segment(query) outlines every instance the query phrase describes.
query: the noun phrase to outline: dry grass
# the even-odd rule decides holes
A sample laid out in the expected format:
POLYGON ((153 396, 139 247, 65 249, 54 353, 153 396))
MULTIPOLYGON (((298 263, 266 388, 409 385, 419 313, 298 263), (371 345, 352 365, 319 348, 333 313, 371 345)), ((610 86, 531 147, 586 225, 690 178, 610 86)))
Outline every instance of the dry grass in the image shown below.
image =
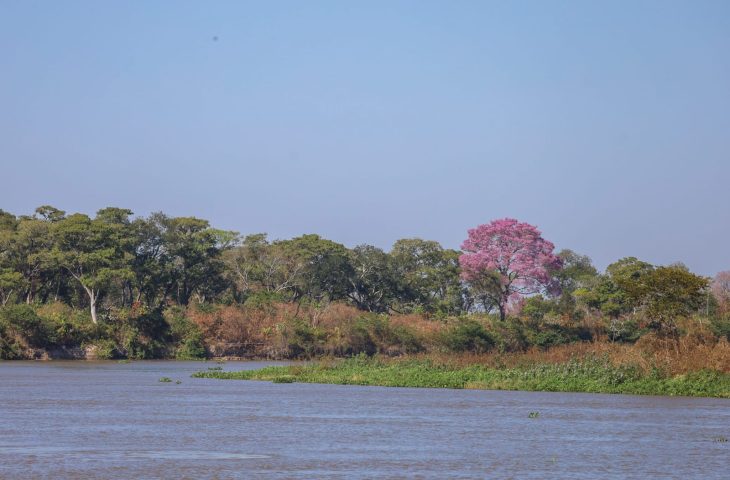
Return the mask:
MULTIPOLYGON (((597 319, 587 319, 584 326, 594 332, 594 341, 565 344, 545 349, 531 347, 524 350, 517 345, 509 353, 468 354, 445 353, 439 346, 438 339, 448 324, 418 315, 390 315, 389 322, 392 327, 406 329, 419 339, 427 351, 415 357, 427 357, 433 361, 458 366, 480 364, 497 368, 507 368, 541 364, 560 364, 576 358, 595 357, 607 358, 615 366, 632 365, 646 373, 657 368, 669 374, 675 375, 707 369, 730 373, 730 343, 725 339, 719 339, 703 324, 694 320, 685 320, 679 325, 684 333, 680 338, 658 336, 653 333, 643 335, 635 344, 615 343, 608 341, 597 319)), ((202 311, 194 307, 189 308, 187 314, 201 329, 207 345, 214 354, 234 355, 244 349, 250 355, 268 357, 286 357, 287 348, 286 330, 292 321, 297 318, 323 334, 322 353, 337 356, 348 349, 348 328, 364 313, 351 306, 339 303, 332 303, 318 307, 288 303, 276 303, 260 307, 220 306, 210 311, 202 311)), ((398 348, 383 345, 383 353, 393 349, 395 355, 402 353, 398 348)), ((505 327, 497 322, 489 327, 498 333, 505 327)))
POLYGON ((543 364, 562 364, 574 359, 590 357, 605 357, 615 366, 637 366, 644 374, 657 367, 670 376, 708 369, 730 374, 730 343, 724 339, 703 343, 684 337, 677 340, 661 339, 652 334, 647 334, 635 344, 624 344, 605 342, 585 342, 556 346, 546 350, 531 348, 524 352, 504 353, 491 353, 479 355, 469 354, 423 354, 420 358, 429 358, 435 362, 461 367, 476 364, 497 368, 509 368, 543 364))

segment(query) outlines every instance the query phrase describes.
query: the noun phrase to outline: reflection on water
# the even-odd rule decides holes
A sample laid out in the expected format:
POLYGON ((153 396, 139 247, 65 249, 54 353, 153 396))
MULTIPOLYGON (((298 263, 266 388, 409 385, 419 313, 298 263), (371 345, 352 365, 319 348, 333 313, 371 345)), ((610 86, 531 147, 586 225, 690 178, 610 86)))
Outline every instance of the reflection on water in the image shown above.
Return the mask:
MULTIPOLYGON (((200 362, 134 362, 126 365, 113 362, 0 362, 0 479, 117 478, 179 478, 202 479, 273 478, 448 478, 725 478, 730 464, 730 444, 715 440, 730 436, 730 404, 729 400, 546 393, 416 389, 291 384, 193 379, 189 375, 211 365, 200 362), (159 377, 169 377, 182 383, 159 383, 159 377)), ((262 362, 228 362, 224 369, 261 368, 262 362)))
POLYGON ((184 451, 168 450, 123 451, 91 449, 75 449, 67 447, 35 446, 0 446, 0 450, 3 455, 49 456, 78 457, 88 458, 92 456, 101 457, 120 457, 177 460, 235 460, 271 458, 267 455, 262 455, 208 451, 196 451, 188 450, 184 451))
POLYGON ((233 453, 194 451, 179 451, 170 450, 166 451, 131 452, 127 455, 131 457, 155 459, 184 460, 234 460, 257 459, 265 459, 271 457, 266 455, 257 455, 238 453, 233 453))

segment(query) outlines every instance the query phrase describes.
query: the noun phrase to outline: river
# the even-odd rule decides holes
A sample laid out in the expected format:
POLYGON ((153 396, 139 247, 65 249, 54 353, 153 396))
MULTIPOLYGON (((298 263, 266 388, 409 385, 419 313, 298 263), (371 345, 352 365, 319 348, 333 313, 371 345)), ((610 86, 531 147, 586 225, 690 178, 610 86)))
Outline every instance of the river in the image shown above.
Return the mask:
MULTIPOLYGON (((726 479, 730 470, 730 438, 730 401, 719 399, 496 391, 422 389, 270 383, 189 378, 193 372, 217 366, 213 363, 158 361, 124 363, 110 362, 0 362, 0 477, 4 479, 206 479, 273 478, 382 478, 649 479, 726 479), (160 377, 169 377, 173 382, 159 382, 160 377)), ((258 368, 275 362, 226 362, 224 370, 258 368)))

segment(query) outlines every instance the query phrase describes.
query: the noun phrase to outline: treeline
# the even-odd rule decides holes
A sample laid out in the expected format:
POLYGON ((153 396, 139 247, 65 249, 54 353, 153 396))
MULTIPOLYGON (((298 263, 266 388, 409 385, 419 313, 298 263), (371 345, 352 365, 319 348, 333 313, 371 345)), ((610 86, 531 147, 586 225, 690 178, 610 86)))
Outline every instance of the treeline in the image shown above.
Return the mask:
POLYGON ((51 206, 37 208, 35 215, 18 217, 0 210, 0 301, 3 305, 21 302, 29 304, 59 301, 78 308, 88 307, 93 321, 111 307, 127 308, 137 303, 153 309, 172 304, 185 306, 191 303, 245 303, 254 299, 320 303, 338 301, 348 302, 360 309, 373 312, 425 312, 443 315, 457 315, 473 308, 474 301, 459 277, 458 252, 442 248, 437 242, 414 239, 399 240, 389 253, 368 244, 351 249, 313 234, 286 240, 269 241, 265 233, 241 237, 238 233, 212 228, 208 221, 191 217, 170 217, 162 213, 155 213, 146 218, 133 218, 130 209, 102 208, 93 219, 83 214, 68 214, 51 206))
POLYGON ((487 261, 484 273, 472 265, 468 276, 463 270, 464 254, 418 238, 397 240, 389 252, 368 244, 351 248, 313 234, 271 242, 265 234, 246 235, 212 228, 208 221, 192 217, 171 217, 161 213, 135 218, 129 209, 103 208, 93 218, 42 205, 32 216, 18 216, 0 211, 0 358, 21 358, 36 348, 78 348, 93 345, 105 355, 148 358, 165 356, 196 357, 214 354, 252 354, 285 357, 325 354, 348 355, 362 352, 485 351, 494 348, 513 350, 600 338, 621 342, 635 342, 644 332, 680 336, 677 319, 702 315, 718 338, 729 334, 726 317, 730 289, 701 277, 678 265, 656 267, 632 257, 618 260, 601 275, 588 258, 563 249, 542 273, 545 286, 522 294, 499 278, 518 279, 520 272, 501 271, 487 261), (500 311, 502 322, 489 320, 493 311, 500 311))

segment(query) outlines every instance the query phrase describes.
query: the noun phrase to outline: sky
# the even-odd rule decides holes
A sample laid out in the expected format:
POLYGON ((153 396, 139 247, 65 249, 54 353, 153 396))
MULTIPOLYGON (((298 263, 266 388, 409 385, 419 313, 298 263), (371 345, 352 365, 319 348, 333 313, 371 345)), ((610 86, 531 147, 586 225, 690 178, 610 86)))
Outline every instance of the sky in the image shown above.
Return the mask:
POLYGON ((507 216, 537 225, 549 241, 591 257, 600 269, 621 257, 634 256, 658 265, 680 261, 704 276, 730 269, 730 7, 729 1, 478 1, 213 1, 146 1, 132 2, 0 0, 0 209, 28 215, 40 204, 89 215, 106 206, 126 207, 143 216, 160 210, 170 215, 203 217, 216 227, 246 233, 267 232, 272 239, 316 233, 351 247, 365 242, 387 249, 399 238, 421 237, 457 249, 471 227, 507 216))

